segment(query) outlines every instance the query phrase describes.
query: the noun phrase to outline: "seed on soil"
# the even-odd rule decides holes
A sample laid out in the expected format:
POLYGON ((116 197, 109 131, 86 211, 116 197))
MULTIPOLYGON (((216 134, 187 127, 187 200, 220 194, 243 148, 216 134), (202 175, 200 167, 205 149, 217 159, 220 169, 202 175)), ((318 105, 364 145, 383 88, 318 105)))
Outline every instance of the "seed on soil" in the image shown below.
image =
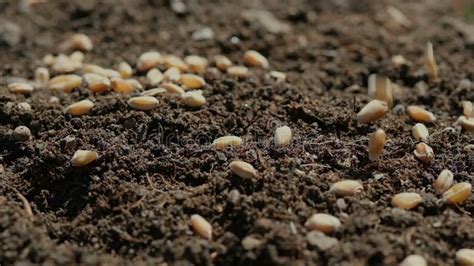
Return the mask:
POLYGON ((163 59, 163 62, 166 68, 176 67, 177 68, 182 72, 184 72, 188 70, 188 66, 180 57, 173 55, 165 55, 163 59))
POLYGON ((458 204, 468 199, 471 193, 472 186, 470 183, 466 182, 462 182, 454 185, 446 191, 443 194, 443 199, 444 199, 453 204, 458 204))
POLYGON ((406 28, 410 28, 412 24, 410 20, 408 18, 402 11, 397 8, 393 6, 388 6, 386 9, 387 14, 390 15, 390 16, 396 24, 400 25, 406 28))
POLYGON ((437 178, 434 182, 433 186, 437 192, 441 194, 448 190, 451 186, 453 182, 453 177, 454 177, 453 173, 449 170, 447 169, 443 169, 437 178))
POLYGON ((238 176, 242 178, 250 179, 255 177, 257 176, 257 172, 251 164, 241 161, 237 160, 232 162, 229 165, 231 171, 238 176))
POLYGON ((91 110, 93 108, 94 104, 92 101, 85 99, 87 100, 83 100, 70 105, 65 109, 65 112, 72 116, 80 116, 86 114, 88 114, 91 110))
POLYGON ((155 86, 157 85, 163 80, 164 76, 162 72, 156 68, 152 68, 152 69, 148 71, 146 76, 148 81, 150 85, 155 86))
POLYGON ((409 106, 407 109, 407 111, 412 120, 419 122, 430 123, 435 121, 436 119, 435 115, 421 107, 417 106, 409 106))
POLYGON ((254 67, 267 68, 269 67, 269 63, 267 59, 268 58, 266 58, 258 52, 253 50, 249 50, 244 53, 243 60, 246 65, 254 67))
POLYGON ((86 150, 77 150, 74 154, 71 160, 72 165, 75 167, 79 167, 84 166, 98 159, 98 153, 94 151, 86 150))
POLYGON ((139 57, 136 64, 137 70, 141 72, 145 72, 155 67, 156 67, 163 62, 163 58, 161 54, 159 52, 153 51, 142 53, 139 57))
POLYGON ((183 93, 181 96, 182 103, 188 106, 193 107, 201 107, 205 105, 207 101, 203 95, 201 90, 194 90, 196 91, 191 91, 183 93))
POLYGON ((392 205, 395 207, 403 209, 411 209, 417 206, 422 202, 422 198, 418 193, 410 192, 402 192, 404 193, 399 193, 393 196, 392 199, 392 205))
POLYGON ((227 73, 230 75, 243 78, 244 76, 245 78, 248 74, 248 68, 243 66, 229 66, 227 69, 227 73))
POLYGON ((11 93, 24 94, 30 94, 32 93, 34 89, 33 86, 27 83, 22 83, 16 82, 8 85, 8 88, 11 93))
POLYGON ((47 66, 51 66, 55 63, 56 59, 56 57, 55 56, 51 54, 49 54, 45 55, 42 59, 43 64, 45 64, 47 66))
POLYGON ((213 141, 212 146, 217 149, 224 149, 228 147, 240 147, 242 143, 243 142, 241 138, 236 136, 225 136, 218 138, 213 141))
POLYGON ((322 232, 326 234, 329 234, 334 232, 341 226, 341 222, 340 221, 337 217, 327 214, 321 213, 316 213, 318 214, 313 214, 306 222, 304 226, 310 230, 317 230, 322 232))
POLYGON ((77 88, 81 86, 82 82, 82 78, 79 76, 74 74, 71 74, 67 75, 60 75, 55 77, 51 79, 48 86, 49 90, 52 90, 66 92, 71 92, 72 90, 77 88))
POLYGON ((218 55, 214 57, 214 62, 217 68, 222 71, 225 72, 229 67, 233 65, 231 61, 225 56, 222 55, 218 55))
POLYGON ((194 55, 189 55, 191 56, 187 56, 184 58, 184 62, 188 65, 189 69, 189 71, 196 73, 200 73, 204 72, 207 67, 209 63, 207 59, 206 58, 194 55))
POLYGON ((428 265, 426 260, 423 256, 413 254, 415 255, 410 255, 405 258, 399 265, 400 266, 426 266, 428 265))
POLYGON ((163 88, 152 88, 154 89, 150 89, 142 92, 140 95, 145 96, 156 96, 160 94, 166 93, 167 91, 163 88))
POLYGON ((50 79, 50 74, 48 69, 43 67, 40 67, 35 70, 35 85, 39 88, 46 88, 50 79))
POLYGON ((434 158, 434 152, 432 148, 426 144, 422 142, 416 145, 416 149, 414 150, 414 154, 416 158, 425 163, 430 163, 434 158))
POLYGON ((82 62, 79 62, 72 59, 68 56, 63 54, 61 54, 56 57, 54 64, 53 63, 52 68, 55 72, 60 73, 68 73, 76 71, 82 68, 83 66, 82 62))
POLYGON ((13 137, 15 140, 22 141, 28 141, 31 137, 31 132, 29 128, 25 126, 19 126, 15 128, 13 132, 13 137))
POLYGON ((32 110, 31 105, 27 102, 20 102, 18 105, 18 110, 20 110, 22 112, 31 112, 32 110))
POLYGON ((274 78, 277 82, 281 82, 285 81, 287 76, 286 73, 278 71, 276 71, 272 70, 271 72, 270 70, 270 76, 274 78))
POLYGON ((461 266, 473 266, 474 264, 474 249, 467 248, 463 248, 463 249, 458 250, 455 255, 456 262, 461 266))
POLYGON ((140 88, 141 84, 137 83, 138 81, 130 79, 125 80, 121 78, 111 78, 111 83, 113 90, 120 93, 129 94, 133 93, 135 89, 140 88))
POLYGON ((392 63, 396 66, 399 66, 408 64, 408 61, 401 55, 396 55, 391 58, 392 63))
POLYGON ((287 126, 281 126, 283 127, 279 127, 275 130, 274 141, 276 146, 278 147, 285 146, 290 144, 292 139, 292 133, 291 129, 287 126))
POLYGON ((387 103, 388 107, 392 107, 393 105, 393 96, 392 85, 390 79, 384 76, 375 74, 373 74, 369 76, 368 83, 368 87, 369 97, 370 97, 377 100, 384 101, 387 103))
POLYGON ((131 66, 126 62, 121 62, 118 67, 118 72, 119 72, 121 77, 125 79, 128 78, 130 78, 133 74, 133 70, 131 66))
POLYGON ((212 225, 208 222, 201 216, 197 214, 193 214, 192 216, 191 214, 191 226, 194 232, 198 235, 208 240, 212 240, 212 225))
POLYGON ((438 67, 434 58, 434 55, 433 46, 431 42, 428 42, 426 48, 426 59, 425 66, 426 64, 426 69, 428 76, 431 80, 435 80, 438 79, 438 67))
POLYGON ((203 87, 206 83, 204 79, 201 77, 197 75, 193 74, 182 74, 180 78, 180 82, 185 86, 188 88, 193 89, 199 89, 203 87))
POLYGON ((106 91, 111 87, 111 83, 109 79, 108 78, 98 74, 92 73, 87 73, 83 76, 87 85, 90 90, 97 93, 101 93, 106 91))
POLYGON ((133 97, 128 100, 128 103, 133 109, 145 111, 154 109, 154 108, 158 107, 159 103, 159 102, 155 97, 149 96, 139 96, 137 97, 133 97))
POLYGON ((111 69, 104 68, 100 66, 92 64, 87 64, 82 69, 84 73, 93 73, 104 76, 108 78, 121 78, 121 74, 118 71, 111 69))
POLYGON ((336 182, 332 185, 329 191, 329 192, 333 193, 337 196, 341 197, 348 196, 352 196, 356 194, 360 193, 363 191, 363 187, 361 183, 357 181, 353 180, 344 180, 336 182))
POLYGON ((427 129, 425 125, 421 123, 416 123, 412 129, 412 134, 416 141, 425 141, 428 139, 429 135, 428 129, 427 129))
POLYGON ((359 123, 366 123, 364 124, 370 123, 384 116, 385 114, 388 110, 388 106, 386 102, 384 101, 376 100, 372 100, 361 109, 357 115, 357 119, 359 123))
POLYGON ((172 81, 177 82, 180 80, 181 74, 180 70, 176 67, 171 67, 165 71, 163 75, 164 75, 164 80, 168 81, 172 81))
POLYGON ((263 245, 264 243, 264 241, 263 241, 251 236, 246 236, 241 242, 242 247, 246 250, 250 250, 255 249, 263 245))
POLYGON ((161 84, 160 87, 161 88, 165 89, 168 93, 182 94, 185 93, 184 89, 177 85, 172 83, 163 83, 165 84, 161 84))
POLYGON ((468 118, 470 118, 474 117, 474 109, 473 105, 471 101, 462 101, 461 103, 463 110, 463 115, 468 118))
POLYGON ((381 129, 378 129, 378 130, 371 134, 369 138, 369 143, 368 148, 369 154, 369 158, 371 161, 375 161, 379 159, 383 152, 385 143, 386 143, 387 139, 385 132, 381 129))
POLYGON ((461 125, 461 126, 464 130, 474 132, 474 117, 472 117, 468 118, 464 116, 460 116, 457 121, 457 124, 461 125))
POLYGON ((76 62, 83 63, 83 62, 85 59, 85 54, 80 51, 76 51, 74 52, 69 56, 71 60, 76 62))
POLYGON ((73 34, 68 41, 69 45, 72 49, 84 51, 91 51, 93 48, 93 44, 91 40, 87 35, 83 34, 73 34))

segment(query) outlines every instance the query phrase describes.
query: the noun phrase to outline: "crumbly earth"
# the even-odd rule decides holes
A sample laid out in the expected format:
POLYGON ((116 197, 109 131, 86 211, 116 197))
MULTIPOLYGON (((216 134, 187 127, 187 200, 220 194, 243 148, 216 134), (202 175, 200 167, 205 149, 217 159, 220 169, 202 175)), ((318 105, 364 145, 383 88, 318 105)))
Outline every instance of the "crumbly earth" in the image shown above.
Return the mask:
POLYGON ((0 1, 0 264, 95 265, 153 264, 186 265, 395 265, 411 254, 421 254, 432 265, 452 265, 458 248, 474 248, 474 196, 457 207, 441 201, 431 184, 444 167, 454 171, 455 182, 474 182, 474 138, 454 124, 461 112, 459 101, 474 100, 474 44, 461 10, 454 10, 456 1, 368 1, 188 0, 186 14, 176 14, 166 0, 50 0, 26 10, 18 8, 18 1, 0 1), (13 78, 32 78, 44 55, 59 52, 58 45, 67 35, 79 31, 90 36, 95 46, 85 61, 115 68, 123 59, 134 65, 140 53, 151 50, 183 56, 193 54, 209 57, 225 53, 233 62, 242 62, 243 51, 254 49, 268 57, 272 69, 288 73, 287 81, 280 83, 270 78, 266 70, 252 69, 249 78, 240 80, 210 69, 204 76, 207 82, 204 92, 209 104, 200 109, 184 107, 176 95, 159 96, 160 108, 146 112, 132 110, 125 104, 129 96, 114 93, 93 94, 84 87, 70 94, 54 94, 60 101, 51 103, 52 92, 37 89, 30 97, 9 93, 5 85, 13 78), (386 74, 398 87, 394 108, 383 118, 369 125, 359 125, 354 116, 367 101, 367 76, 372 73, 386 74), (413 151, 417 142, 410 136, 413 124, 404 110, 410 104, 423 105, 437 116, 436 122, 427 125, 431 135, 428 143, 435 151, 435 160, 427 166, 414 159, 413 151), (307 231, 303 224, 310 215, 319 212, 332 214, 341 220, 343 226, 329 238, 307 231), (384 128, 389 140, 382 158, 377 162, 368 161, 366 136, 378 128, 384 128), (352 197, 337 198, 328 192, 331 183, 343 179, 357 179, 364 184, 364 192, 352 197), (404 211, 390 207, 392 194, 407 191, 420 193, 424 201, 413 210, 404 211), (424 51, 428 41, 433 42, 441 79, 437 82, 428 81, 424 66, 424 51), (234 158, 249 162, 258 170, 259 178, 248 181, 231 174, 227 166, 234 158), (213 224, 213 241, 195 236, 190 227, 190 216, 196 212, 213 224), (89 166, 78 168, 71 167, 70 159, 76 149, 92 149, 99 152, 101 158, 89 166), (86 97, 97 103, 89 115, 72 118, 62 112, 64 107, 86 97), (245 138, 243 147, 216 151, 209 145, 217 137, 230 134, 245 138), (290 147, 277 148, 272 145, 274 129, 287 124, 294 132, 294 141, 290 147), (410 27, 399 26, 385 11, 390 4, 404 12, 412 23, 410 27), (29 127, 33 137, 27 142, 12 141, 11 131, 20 124, 29 127), (255 18, 256 10, 268 10, 281 24, 268 25, 255 18), (215 33, 212 39, 194 40, 191 33, 208 26, 215 33), (409 65, 395 66, 390 58, 400 53, 409 61, 409 65), (259 240, 254 246, 241 243, 247 235, 259 240), (18 110, 19 102, 29 102, 33 111, 18 110), (427 91, 414 85, 420 81, 428 82, 427 91))

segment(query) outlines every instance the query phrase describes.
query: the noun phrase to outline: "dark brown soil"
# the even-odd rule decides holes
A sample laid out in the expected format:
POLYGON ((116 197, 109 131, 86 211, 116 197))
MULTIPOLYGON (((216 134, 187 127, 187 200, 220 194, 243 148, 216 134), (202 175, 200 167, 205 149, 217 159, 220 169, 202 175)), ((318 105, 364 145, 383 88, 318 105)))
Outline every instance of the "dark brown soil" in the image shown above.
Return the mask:
POLYGON ((0 0, 0 230, 0 265, 142 264, 201 265, 395 265, 412 253, 423 255, 431 265, 453 265, 456 249, 474 247, 474 197, 456 207, 443 203, 432 189, 432 182, 443 168, 454 171, 456 182, 474 182, 474 148, 474 138, 453 124, 462 112, 458 102, 474 99, 474 44, 467 32, 472 25, 465 24, 462 10, 454 10, 449 1, 367 1, 191 0, 187 1, 187 14, 175 14, 166 0, 50 0, 25 12, 18 8, 18 1, 0 0), (113 67, 123 60, 134 64, 138 55, 152 49, 181 56, 196 54, 209 57, 223 53, 239 63, 244 51, 255 48, 270 59, 271 69, 287 72, 288 80, 280 84, 269 78, 264 70, 252 69, 250 78, 239 80, 216 71, 207 71, 204 93, 209 103, 202 110, 183 107, 176 96, 160 96, 161 107, 151 112, 132 111, 126 104, 127 96, 114 94, 93 95, 84 88, 70 94, 58 94, 59 103, 50 103, 51 92, 39 90, 27 97, 9 93, 4 85, 13 77, 32 78, 44 55, 58 52, 57 46, 69 33, 83 32, 92 38, 96 48, 85 57, 87 62, 113 67), (367 76, 372 73, 383 73, 400 86, 394 109, 382 119, 371 125, 358 125, 354 116, 367 101, 367 76), (429 144, 437 155, 432 164, 426 166, 413 158, 416 141, 411 136, 412 122, 403 109, 410 104, 424 105, 435 113, 439 120, 427 126, 431 133, 429 144), (303 223, 315 212, 329 213, 341 219, 343 226, 332 236, 338 243, 326 251, 315 245, 303 223), (381 162, 370 162, 366 153, 367 135, 379 127, 384 128, 390 138, 381 162), (358 179, 364 184, 364 192, 356 196, 339 199, 328 193, 329 185, 340 179, 358 179), (270 33, 265 26, 248 18, 248 10, 267 10, 291 28, 285 33, 270 33), (412 211, 391 208, 391 195, 413 190, 423 195, 423 203, 412 211), (428 41, 433 42, 441 78, 440 82, 428 82, 424 67, 424 49, 428 41), (244 180, 229 173, 228 164, 233 159, 245 160, 255 166, 261 178, 257 180, 244 180), (192 234, 189 219, 195 212, 205 217, 214 227, 214 240, 208 241, 192 234), (64 106, 88 96, 97 103, 90 115, 72 118, 63 114, 64 106), (276 149, 271 142, 275 127, 288 124, 293 130, 296 139, 290 147, 276 149), (69 160, 76 149, 95 149, 101 158, 88 167, 73 168, 69 160), (228 134, 242 136, 246 142, 241 148, 216 151, 209 146, 213 139, 228 134), (392 23, 384 10, 388 4, 401 9, 414 24, 406 29, 392 23), (25 142, 12 141, 10 132, 20 124, 31 128, 32 139, 25 142), (204 27, 212 28, 216 36, 207 40, 192 40, 191 33, 204 27), (248 235, 263 241, 261 245, 247 251, 240 243, 248 235), (400 53, 411 62, 408 66, 394 67, 391 57, 400 53), (425 95, 415 88, 417 81, 427 81, 429 88, 425 95), (18 111, 17 104, 23 101, 31 103, 32 112, 18 111), (356 83, 360 90, 346 89, 356 83), (30 204, 33 216, 24 207, 30 204))

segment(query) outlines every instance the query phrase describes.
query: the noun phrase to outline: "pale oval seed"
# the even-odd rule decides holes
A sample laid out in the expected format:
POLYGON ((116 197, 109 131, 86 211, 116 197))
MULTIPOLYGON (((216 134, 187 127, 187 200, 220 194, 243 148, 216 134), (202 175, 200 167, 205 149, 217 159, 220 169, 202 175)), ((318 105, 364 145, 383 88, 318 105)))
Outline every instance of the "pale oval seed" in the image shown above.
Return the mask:
POLYGON ((125 79, 126 78, 130 78, 133 74, 133 70, 131 66, 126 62, 121 62, 118 67, 118 72, 119 72, 121 77, 125 79))
POLYGON ((177 82, 180 80, 181 74, 180 70, 176 67, 171 67, 165 71, 163 75, 164 75, 164 79, 167 81, 172 81, 177 82))
POLYGON ((418 193, 410 192, 402 192, 404 193, 399 193, 393 196, 392 199, 392 205, 395 207, 403 209, 411 209, 417 206, 422 202, 422 198, 418 193))
POLYGON ((67 75, 60 75, 55 77, 50 80, 48 87, 51 90, 53 90, 65 92, 71 92, 72 90, 77 88, 81 86, 82 82, 82 78, 79 76, 74 74, 71 74, 67 75))
POLYGON ((353 180, 343 180, 337 182, 332 185, 329 191, 329 192, 333 193, 337 196, 343 197, 344 196, 352 196, 359 193, 363 191, 363 187, 361 183, 357 181, 353 180))
POLYGON ((384 116, 385 114, 388 110, 388 106, 386 102, 378 100, 372 100, 361 109, 357 115, 357 119, 359 123, 370 123, 384 116))
POLYGON ((154 108, 158 107, 159 103, 159 102, 155 97, 149 96, 139 96, 137 97, 133 97, 128 100, 128 103, 133 109, 145 111, 154 109, 154 108))
POLYGON ((106 77, 98 74, 92 73, 85 73, 83 77, 89 89, 94 92, 101 93, 107 91, 111 86, 111 84, 110 80, 106 77))
POLYGON ((230 75, 237 77, 243 78, 247 76, 248 74, 248 68, 247 68, 243 66, 229 66, 227 69, 227 73, 230 75))
POLYGON ((168 93, 182 94, 185 93, 184 89, 177 85, 172 83, 163 83, 165 84, 161 84, 160 87, 161 88, 165 89, 168 93))
POLYGON ((193 74, 182 74, 180 78, 180 82, 185 86, 188 88, 193 89, 199 89, 203 87, 206 83, 204 79, 201 77, 197 75, 193 74))
POLYGON ((251 164, 241 161, 237 160, 230 163, 229 166, 230 170, 235 174, 240 177, 249 179, 253 178, 257 176, 257 172, 251 164))
POLYGON ((273 71, 273 70, 269 72, 270 76, 274 78, 277 82, 281 82, 285 81, 287 77, 286 73, 278 71, 273 71))
POLYGON ((407 111, 412 120, 416 121, 417 122, 421 122, 430 123, 435 121, 436 119, 435 115, 421 107, 417 106, 409 106, 407 109, 407 111))
POLYGON ((278 147, 285 146, 290 144, 292 139, 292 133, 291 129, 287 126, 281 126, 283 127, 279 127, 275 130, 274 141, 276 146, 278 147))
POLYGON ((87 64, 82 69, 84 73, 93 73, 104 76, 108 78, 121 78, 121 74, 118 71, 111 69, 104 68, 100 66, 92 64, 87 64))
POLYGON ((72 165, 75 167, 79 167, 84 166, 98 159, 98 153, 94 151, 86 150, 77 150, 74 154, 71 160, 72 165))
POLYGON ((243 60, 246 65, 254 67, 267 68, 269 67, 269 63, 267 59, 263 55, 258 52, 253 50, 249 50, 250 51, 246 51, 244 54, 243 60))
POLYGON ((207 59, 206 58, 194 55, 189 55, 184 58, 184 62, 189 66, 189 71, 196 73, 202 73, 207 67, 209 63, 207 59))
POLYGON ((218 69, 224 72, 231 66, 233 65, 231 61, 225 56, 222 55, 218 55, 214 57, 215 66, 216 65, 218 69))
POLYGON ((68 56, 63 54, 61 54, 56 57, 54 64, 53 63, 52 68, 55 72, 60 73, 68 73, 73 72, 82 68, 83 66, 82 62, 76 61, 72 59, 68 56))
POLYGON ((197 214, 193 214, 192 216, 191 214, 191 226, 194 232, 198 235, 206 239, 211 240, 212 238, 212 225, 208 222, 201 216, 197 214))
POLYGON ((7 86, 9 90, 11 93, 24 94, 30 94, 32 93, 34 89, 33 86, 27 83, 23 83, 15 82, 16 83, 12 83, 7 86))
POLYGON ((443 199, 444 199, 453 204, 458 204, 468 199, 471 193, 472 186, 470 183, 466 182, 462 182, 454 185, 445 192, 443 194, 443 199))
POLYGON ((35 70, 35 85, 39 88, 46 88, 48 85, 50 78, 50 74, 48 69, 43 67, 40 67, 35 70))
POLYGON ((70 105, 67 108, 66 106, 65 112, 73 116, 78 116, 86 114, 90 112, 94 105, 95 104, 91 101, 87 99, 85 100, 83 100, 70 105))
POLYGON ((474 109, 473 105, 471 101, 462 101, 461 106, 462 104, 463 111, 463 115, 468 118, 470 118, 474 117, 474 109))
POLYGON ((459 250, 458 250, 455 255, 456 261, 459 265, 464 266, 473 266, 474 264, 474 249, 464 248, 459 250))
POLYGON ((69 56, 71 60, 81 63, 85 60, 85 54, 80 51, 76 51, 74 52, 69 56))
POLYGON ((316 213, 318 214, 313 214, 305 223, 305 227, 309 229, 310 230, 317 230, 322 232, 328 234, 335 232, 341 225, 341 224, 340 220, 336 217, 328 214, 320 213, 316 213))
POLYGON ((416 141, 425 141, 427 140, 429 136, 429 132, 425 125, 421 123, 416 123, 412 129, 412 134, 416 141))
POLYGON ((205 105, 207 101, 203 95, 201 90, 195 90, 197 91, 192 91, 186 92, 181 95, 181 99, 183 103, 184 104, 191 107, 201 107, 205 105))
POLYGON ((243 142, 241 138, 236 136, 225 136, 218 138, 213 141, 212 146, 217 149, 224 149, 228 147, 240 147, 242 143, 243 142))
POLYGON ((387 137, 383 129, 378 129, 378 130, 370 135, 369 140, 368 150, 369 152, 369 158, 371 161, 375 161, 379 159, 383 152, 385 144, 387 140, 387 137))
POLYGON ((423 256, 413 254, 415 255, 410 255, 405 258, 399 265, 400 266, 426 266, 428 265, 426 260, 423 256))
POLYGON ((163 61, 164 64, 166 68, 176 67, 177 68, 182 72, 184 72, 188 70, 188 66, 180 57, 173 55, 165 55, 163 61))
POLYGON ((135 89, 134 85, 129 82, 128 81, 121 78, 113 78, 109 81, 111 81, 111 83, 113 90, 120 93, 131 94, 135 89))
POLYGON ((93 44, 91 40, 87 35, 78 33, 80 34, 75 34, 71 36, 69 40, 71 48, 75 49, 76 50, 87 51, 91 51, 93 48, 93 44))
POLYGON ((415 157, 425 163, 430 163, 434 158, 434 152, 432 148, 423 142, 416 145, 416 150, 415 148, 414 153, 415 157))
POLYGON ((448 190, 451 186, 453 182, 454 175, 453 174, 450 170, 446 169, 443 169, 437 178, 434 182, 433 186, 437 192, 441 194, 448 190))
POLYGON ((156 68, 152 68, 152 69, 148 71, 146 76, 148 81, 150 85, 155 86, 159 84, 164 78, 164 76, 162 72, 156 68))
POLYGON ((457 122, 464 130, 474 132, 474 117, 472 117, 468 118, 464 116, 460 116, 457 121, 457 122))
POLYGON ((156 67, 163 62, 163 58, 161 54, 158 52, 154 51, 150 51, 144 53, 140 55, 137 61, 136 66, 138 71, 143 72, 147 71, 155 67, 156 67))

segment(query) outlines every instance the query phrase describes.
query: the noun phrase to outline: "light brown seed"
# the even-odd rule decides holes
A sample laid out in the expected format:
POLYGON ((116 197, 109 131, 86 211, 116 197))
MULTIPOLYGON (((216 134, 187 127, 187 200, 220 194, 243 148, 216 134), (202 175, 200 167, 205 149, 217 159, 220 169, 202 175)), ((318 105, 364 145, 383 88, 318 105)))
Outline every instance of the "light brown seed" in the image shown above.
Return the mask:
POLYGON ((437 192, 441 194, 448 190, 451 186, 453 182, 453 177, 454 177, 453 173, 449 170, 447 169, 443 169, 437 178, 434 182, 433 186, 437 192))
POLYGON ((30 94, 33 92, 34 88, 30 84, 26 83, 14 82, 16 83, 11 83, 7 86, 9 90, 11 93, 24 94, 30 94))
POLYGON ((425 125, 420 123, 416 123, 412 129, 412 134, 416 141, 425 141, 427 140, 429 136, 429 132, 425 125))
POLYGON ((75 167, 79 167, 84 166, 98 159, 98 153, 94 151, 86 150, 77 150, 74 154, 71 160, 72 165, 75 167))
POLYGON ((416 149, 414 150, 414 154, 416 158, 425 163, 430 163, 434 158, 434 152, 432 148, 426 144, 422 142, 416 145, 416 149))
POLYGON ((45 55, 42 59, 43 64, 45 64, 47 66, 52 66, 54 63, 56 59, 56 57, 55 56, 51 54, 49 54, 45 55))
POLYGON ((472 117, 468 118, 464 116, 460 116, 457 121, 458 124, 461 125, 462 128, 467 131, 474 132, 474 117, 472 117))
POLYGON ((417 106, 409 106, 407 109, 407 111, 412 120, 419 122, 430 123, 435 121, 436 119, 435 115, 421 107, 417 106))
POLYGON ((179 86, 175 84, 171 83, 163 83, 165 84, 161 84, 160 87, 161 88, 165 89, 168 93, 182 94, 185 93, 184 89, 183 89, 179 86))
POLYGON ((184 104, 191 107, 201 107, 205 105, 207 101, 203 95, 201 90, 194 90, 196 91, 192 91, 186 92, 181 95, 181 99, 183 103, 184 104))
POLYGON ((320 213, 316 213, 318 214, 313 214, 306 222, 304 226, 310 230, 317 230, 322 232, 328 234, 335 232, 339 227, 340 229, 341 224, 340 220, 336 217, 328 214, 320 213))
POLYGON ((368 81, 368 85, 369 97, 382 101, 384 101, 387 103, 388 107, 392 107, 393 105, 393 94, 391 80, 386 77, 381 75, 373 74, 371 76, 370 74, 368 81))
POLYGON ((188 66, 180 57, 173 55, 165 55, 163 61, 164 59, 164 64, 167 69, 172 67, 176 67, 177 68, 182 72, 188 71, 188 66))
POLYGON ((133 109, 145 111, 154 109, 154 108, 158 107, 159 103, 159 102, 155 97, 149 96, 136 96, 138 97, 133 97, 128 100, 128 103, 133 109))
POLYGON ((257 176, 257 172, 251 164, 241 161, 237 160, 232 162, 229 165, 230 170, 235 174, 240 177, 249 179, 253 178, 257 176))
POLYGON ((403 209, 411 209, 417 206, 422 202, 422 198, 418 193, 410 192, 402 192, 404 193, 399 193, 393 196, 392 199, 392 205, 395 207, 403 209))
POLYGON ((136 64, 137 70, 141 72, 145 72, 155 67, 156 67, 163 62, 163 58, 161 54, 159 52, 153 51, 142 53, 139 57, 136 64))
POLYGON ((154 89, 150 89, 142 92, 141 95, 144 96, 156 96, 160 94, 166 93, 167 91, 165 89, 161 88, 152 88, 154 89))
POLYGON ((224 72, 231 66, 232 66, 232 62, 225 56, 222 55, 218 55, 214 57, 214 61, 217 68, 220 70, 224 72))
POLYGON ((368 148, 369 154, 369 158, 371 161, 375 161, 379 159, 383 152, 384 148, 387 138, 385 133, 383 129, 378 129, 378 130, 371 134, 369 138, 369 143, 368 148))
POLYGON ((106 91, 111 87, 111 83, 109 79, 108 78, 98 74, 92 73, 85 73, 83 77, 90 90, 94 92, 101 93, 106 91))
POLYGON ((111 80, 111 84, 114 91, 121 93, 130 94, 136 89, 139 84, 136 84, 137 81, 134 82, 129 79, 125 80, 120 78, 112 78, 111 80))
POLYGON ((471 194, 472 186, 470 183, 466 182, 462 182, 454 185, 446 191, 443 194, 443 199, 444 199, 453 204, 457 204, 461 203, 469 198, 470 194, 471 194))
POLYGON ((67 75, 60 75, 55 77, 50 80, 48 87, 51 90, 66 92, 70 92, 75 89, 81 86, 82 82, 82 78, 79 76, 74 74, 71 74, 67 75))
POLYGON ((32 111, 31 105, 27 102, 20 102, 18 105, 18 110, 22 112, 26 112, 27 113, 32 111))
POLYGON ((363 187, 361 183, 357 181, 353 180, 344 180, 336 182, 332 185, 329 191, 329 192, 333 193, 337 196, 341 197, 348 196, 352 196, 356 194, 360 193, 363 191, 363 187))
POLYGON ((429 77, 431 80, 435 80, 438 79, 438 67, 434 58, 433 44, 430 42, 427 43, 426 52, 426 60, 425 64, 427 73, 429 77))
POLYGON ((292 133, 291 129, 287 126, 281 126, 283 127, 279 127, 275 130, 274 141, 276 146, 278 147, 285 146, 290 144, 292 139, 292 133))
POLYGON ((146 76, 148 81, 150 85, 155 86, 157 85, 163 80, 164 76, 162 72, 156 68, 152 68, 152 69, 148 71, 146 76))
POLYGON ((271 70, 273 71, 269 71, 271 72, 269 73, 271 77, 275 79, 277 82, 281 82, 285 81, 287 77, 286 73, 278 71, 271 70))
POLYGON ((43 67, 40 67, 35 70, 35 85, 39 88, 46 88, 48 85, 50 78, 50 74, 48 69, 43 67))
POLYGON ((410 20, 408 18, 402 11, 397 8, 393 6, 388 6, 386 9, 387 14, 390 16, 395 23, 402 26, 406 28, 410 28, 412 24, 410 20))
POLYGON ((55 72, 63 74, 64 73, 68 73, 76 71, 82 68, 83 66, 82 62, 77 61, 73 60, 68 56, 63 54, 61 54, 56 57, 54 64, 53 63, 52 68, 55 72))
POLYGON ((227 68, 227 72, 228 74, 233 76, 242 78, 247 77, 248 73, 248 68, 247 68, 243 66, 230 66, 227 68))
POLYGON ((197 75, 193 74, 182 74, 180 78, 180 82, 185 86, 188 88, 193 89, 199 89, 203 87, 206 83, 204 79, 201 77, 197 75))
POLYGON ((193 214, 192 216, 191 214, 191 226, 194 232, 198 235, 208 240, 212 240, 212 225, 208 222, 201 216, 197 214, 193 214))
POLYGON ((405 258, 399 265, 400 266, 426 266, 428 265, 426 259, 420 255, 417 255, 413 254, 415 255, 410 255, 405 258))
POLYGON ((171 67, 165 71, 163 75, 164 75, 164 80, 169 81, 178 82, 180 79, 181 75, 180 70, 176 67, 171 67))
POLYGON ((67 108, 66 106, 65 112, 73 116, 80 116, 86 114, 88 114, 91 110, 93 108, 94 104, 93 102, 87 99, 85 100, 83 100, 70 105, 67 108))
POLYGON ((474 109, 473 105, 471 101, 462 101, 461 103, 463 110, 463 115, 468 118, 470 118, 474 117, 474 109))
POLYGON ((93 48, 93 44, 91 40, 87 35, 78 33, 80 34, 76 34, 72 35, 68 41, 71 48, 76 50, 87 51, 91 51, 93 48))
POLYGON ((364 124, 370 123, 384 116, 385 114, 388 110, 388 106, 386 102, 378 100, 372 100, 361 109, 357 115, 357 119, 359 123, 366 123, 364 124))
POLYGON ((119 72, 121 77, 125 79, 128 78, 130 78, 133 74, 133 70, 131 66, 126 62, 124 61, 125 62, 121 62, 118 67, 118 72, 119 72))
POLYGON ((83 63, 83 62, 85 59, 85 54, 80 51, 76 51, 74 52, 69 56, 72 61, 77 61, 75 62, 83 63))
POLYGON ((224 149, 228 147, 240 147, 242 143, 242 139, 240 137, 234 136, 225 136, 218 138, 213 141, 212 146, 217 149, 224 149))
POLYGON ((463 249, 458 250, 455 255, 456 262, 461 266, 473 266, 474 264, 474 249, 467 248, 463 248, 463 249))
POLYGON ((92 64, 88 64, 83 67, 83 72, 86 73, 94 73, 109 78, 121 78, 121 74, 118 71, 111 69, 104 68, 100 66, 92 64))
POLYGON ((392 63, 396 66, 407 65, 409 62, 401 55, 396 55, 391 58, 392 63))
POLYGON ((189 71, 196 73, 200 73, 204 72, 207 67, 209 63, 207 59, 206 58, 194 55, 189 55, 191 56, 187 56, 184 58, 184 62, 189 66, 189 71))
POLYGON ((268 58, 266 58, 258 52, 253 50, 248 50, 250 51, 246 51, 244 54, 243 60, 246 65, 254 67, 267 68, 269 67, 269 63, 267 59, 268 58))

